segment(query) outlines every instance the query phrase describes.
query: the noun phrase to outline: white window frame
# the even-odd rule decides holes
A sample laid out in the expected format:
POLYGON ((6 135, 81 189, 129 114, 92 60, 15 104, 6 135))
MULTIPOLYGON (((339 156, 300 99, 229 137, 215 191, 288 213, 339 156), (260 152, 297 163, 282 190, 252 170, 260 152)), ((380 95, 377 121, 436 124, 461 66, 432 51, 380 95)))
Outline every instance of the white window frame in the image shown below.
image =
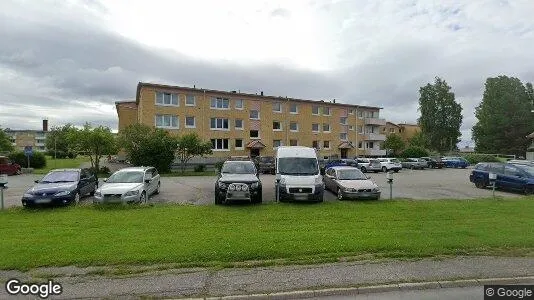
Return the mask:
POLYGON ((349 115, 354 115, 355 109, 349 109, 349 115))
POLYGON ((322 114, 325 116, 331 116, 331 108, 329 107, 324 106, 323 108, 322 106, 322 114), (328 109, 328 113, 326 113, 324 112, 326 108, 327 111, 328 109))
POLYGON ((215 138, 210 140, 211 143, 211 140, 215 140, 215 148, 212 148, 212 152, 213 151, 219 152, 230 151, 229 139, 227 138, 215 138), (223 145, 223 148, 217 148, 217 140, 221 140, 223 145), (224 148, 224 140, 227 140, 227 143, 228 147, 226 148, 224 148))
POLYGON ((256 109, 253 109, 249 111, 249 118, 252 120, 260 120, 260 111, 256 109), (256 111, 257 113, 257 117, 255 118, 254 119, 251 115, 253 111, 256 111))
POLYGON ((343 141, 347 141, 348 139, 348 134, 345 132, 341 132, 339 135, 340 140, 343 141), (342 139, 342 135, 345 135, 344 139, 343 137, 342 139))
POLYGON ((364 130, 363 126, 357 126, 357 129, 359 134, 363 134, 364 132, 364 130))
POLYGON ((280 102, 274 102, 272 107, 272 111, 278 113, 282 113, 282 103, 280 102), (275 110, 275 104, 278 104, 280 109, 279 110, 275 110))
POLYGON ((282 123, 281 121, 273 120, 273 131, 283 131, 282 123), (274 122, 277 122, 279 125, 279 129, 275 129, 274 126, 274 122))
POLYGON ((389 133, 395 133, 395 128, 389 128, 389 133))
POLYGON ((186 116, 184 119, 185 128, 196 128, 196 117, 194 116, 186 116), (193 125, 188 125, 187 123, 187 119, 189 118, 193 118, 193 125))
POLYGON ((312 132, 316 133, 320 132, 320 130, 321 124, 317 123, 312 123, 312 132), (317 130, 314 130, 314 125, 317 125, 317 130))
POLYGON ((331 131, 331 125, 328 123, 323 123, 322 126, 323 132, 328 133, 332 132, 331 131), (328 130, 324 130, 324 126, 327 125, 328 125, 328 130))
POLYGON ((353 125, 349 125, 349 129, 350 131, 354 131, 354 126, 353 125))
POLYGON ((238 139, 234 139, 234 149, 237 150, 244 150, 244 139, 240 138, 236 138, 238 139), (241 140, 241 147, 237 147, 236 145, 237 140, 241 140))
POLYGON ((215 118, 210 118, 210 128, 211 130, 220 131, 229 131, 230 129, 230 122, 228 118, 219 118, 213 117, 215 118), (224 126, 224 120, 227 120, 228 128, 220 127, 222 128, 217 127, 217 120, 220 120, 218 119, 223 120, 222 123, 224 126), (215 119, 215 123, 216 127, 211 127, 211 120, 214 119, 215 119))
POLYGON ((177 115, 165 114, 156 114, 154 118, 154 123, 156 128, 171 129, 178 129, 180 128, 179 123, 179 118, 177 115), (167 126, 166 125, 157 125, 158 117, 161 117, 162 119, 162 123, 164 124, 165 122, 165 118, 170 118, 170 123, 171 125, 167 126), (173 124, 172 119, 174 116, 176 119, 176 126, 172 126, 172 122, 173 124))
POLYGON ((219 110, 229 110, 230 108, 230 99, 226 98, 216 97, 212 97, 210 101, 210 109, 219 110), (225 99, 228 103, 227 107, 224 107, 225 99), (215 108, 213 105, 213 100, 215 100, 215 108), (221 103, 221 107, 218 107, 219 102, 221 103))
POLYGON ((239 110, 243 110, 244 108, 244 100, 242 99, 236 99, 235 102, 235 106, 234 104, 235 109, 239 110), (241 103, 241 107, 237 107, 239 106, 236 104, 241 103))
POLYGON ((290 122, 290 123, 289 127, 291 132, 298 132, 299 130, 299 126, 298 122, 290 122), (294 124, 292 123, 296 124, 296 129, 291 129, 291 124, 294 124))
POLYGON ((299 113, 298 104, 294 103, 296 104, 290 104, 290 109, 289 107, 290 114, 297 114, 299 113), (296 110, 295 112, 291 111, 291 109, 293 105, 295 106, 296 110))
POLYGON ((330 141, 328 140, 329 141, 325 141, 327 140, 323 141, 323 149, 328 150, 330 149, 330 141), (328 144, 328 146, 325 146, 325 142, 329 143, 328 144))
POLYGON ((260 130, 253 130, 259 132, 258 133, 258 136, 257 137, 253 137, 250 135, 250 131, 254 131, 252 130, 249 130, 249 135, 250 139, 256 140, 261 139, 261 137, 260 130))
POLYGON ((346 117, 340 117, 340 124, 344 125, 348 125, 347 121, 348 123, 348 118, 346 117), (343 118, 345 121, 346 122, 342 122, 343 118))
POLYGON ((185 102, 185 106, 196 106, 196 96, 191 94, 186 94, 185 102), (188 103, 188 99, 192 99, 189 97, 192 97, 193 101, 193 103, 188 103))
POLYGON ((167 106, 178 107, 180 106, 179 95, 180 94, 173 93, 156 91, 155 94, 155 105, 158 106, 167 106), (170 103, 169 104, 165 104, 165 96, 166 94, 171 95, 170 103), (158 103, 158 94, 162 94, 163 95, 162 97, 163 103, 158 103), (172 103, 173 97, 176 98, 176 104, 174 104, 172 103))
POLYGON ((312 115, 320 115, 321 107, 317 105, 313 105, 312 108, 312 115), (315 114, 314 110, 316 107, 317 111, 315 114))
POLYGON ((244 123, 243 119, 234 119, 234 126, 235 130, 244 130, 244 123), (237 121, 240 120, 241 122, 241 127, 237 127, 236 121, 237 121))

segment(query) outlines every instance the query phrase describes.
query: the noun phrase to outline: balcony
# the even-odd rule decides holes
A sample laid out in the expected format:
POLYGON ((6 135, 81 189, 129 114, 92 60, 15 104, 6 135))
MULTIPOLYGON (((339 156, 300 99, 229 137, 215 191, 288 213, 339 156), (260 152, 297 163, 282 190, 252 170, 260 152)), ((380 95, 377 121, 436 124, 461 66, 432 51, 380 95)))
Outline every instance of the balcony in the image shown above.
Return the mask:
POLYGON ((367 133, 365 136, 365 140, 370 141, 385 141, 386 139, 386 135, 382 134, 372 133, 367 133))
POLYGON ((386 150, 372 149, 367 149, 366 151, 366 155, 371 156, 386 156, 386 150))
POLYGON ((385 119, 375 118, 365 118, 364 123, 365 121, 365 125, 383 126, 387 125, 386 124, 386 120, 385 119))

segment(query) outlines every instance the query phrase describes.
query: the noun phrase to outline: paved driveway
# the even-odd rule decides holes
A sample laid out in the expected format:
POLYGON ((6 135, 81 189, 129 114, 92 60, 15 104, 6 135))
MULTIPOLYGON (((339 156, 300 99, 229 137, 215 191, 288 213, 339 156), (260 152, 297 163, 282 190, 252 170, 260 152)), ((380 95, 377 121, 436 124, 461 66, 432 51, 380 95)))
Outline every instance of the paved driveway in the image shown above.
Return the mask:
MULTIPOLYGON (((491 197, 492 193, 488 188, 484 190, 475 188, 468 180, 470 169, 438 169, 434 170, 404 170, 398 173, 394 173, 393 198, 426 199, 469 198, 491 197)), ((152 197, 149 201, 163 203, 167 202, 200 205, 208 205, 214 202, 213 195, 215 180, 215 176, 192 176, 190 177, 162 177, 161 181, 162 185, 161 193, 152 197)), ((4 191, 6 207, 21 205, 20 199, 25 190, 31 186, 34 180, 39 179, 42 175, 19 175, 9 177, 8 189, 4 191)), ((263 202, 271 202, 275 200, 274 185, 274 175, 265 175, 260 176, 263 183, 263 202)), ((382 199, 389 199, 389 187, 387 183, 385 173, 368 173, 372 178, 382 189, 382 199)), ((496 191, 496 196, 509 197, 520 197, 520 194, 496 191)), ((325 201, 337 201, 335 195, 327 191, 325 195, 325 201)), ((92 197, 85 197, 81 202, 90 203, 92 197)))

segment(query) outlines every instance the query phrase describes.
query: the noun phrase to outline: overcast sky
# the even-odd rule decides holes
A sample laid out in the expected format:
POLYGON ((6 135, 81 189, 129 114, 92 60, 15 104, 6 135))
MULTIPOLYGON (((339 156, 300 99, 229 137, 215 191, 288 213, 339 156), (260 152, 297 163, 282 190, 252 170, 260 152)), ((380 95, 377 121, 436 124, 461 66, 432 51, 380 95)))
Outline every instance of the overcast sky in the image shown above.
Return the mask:
POLYGON ((524 82, 534 82, 534 1, 530 0, 301 0, 272 0, 266 1, 244 0, 147 1, 129 0, 98 1, 84 0, 73 1, 59 0, 20 1, 0 0, 0 127, 16 129, 40 129, 42 118, 49 118, 50 127, 67 123, 103 125, 116 129, 118 121, 114 101, 135 99, 136 83, 144 81, 255 93, 261 91, 268 95, 313 99, 335 99, 339 102, 384 107, 380 116, 394 122, 417 122, 418 89, 438 76, 448 81, 463 109, 462 140, 469 141, 474 120, 474 107, 480 102, 486 78, 501 75, 516 76, 524 82))

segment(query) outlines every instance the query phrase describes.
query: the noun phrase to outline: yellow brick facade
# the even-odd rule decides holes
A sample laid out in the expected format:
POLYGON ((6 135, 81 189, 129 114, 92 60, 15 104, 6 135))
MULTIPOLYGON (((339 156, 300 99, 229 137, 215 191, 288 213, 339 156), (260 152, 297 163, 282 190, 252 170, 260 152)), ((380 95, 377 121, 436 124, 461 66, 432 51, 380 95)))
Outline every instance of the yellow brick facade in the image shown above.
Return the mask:
POLYGON ((217 157, 240 156, 271 156, 275 154, 274 141, 280 141, 281 145, 292 145, 295 141, 297 145, 313 147, 313 141, 317 141, 320 156, 354 157, 377 154, 381 140, 380 125, 386 121, 378 118, 380 108, 374 107, 351 105, 329 102, 305 100, 230 92, 140 83, 137 90, 136 109, 127 109, 118 101, 117 110, 119 118, 119 131, 128 125, 137 122, 156 127, 157 119, 161 122, 172 117, 162 117, 162 115, 173 116, 177 126, 173 128, 164 127, 171 133, 178 135, 195 132, 205 141, 215 140, 215 144, 222 143, 223 149, 214 149, 213 156, 217 157), (228 98, 228 108, 211 108, 213 99, 221 103, 228 98), (251 141, 259 140, 264 147, 257 150, 247 147, 251 141), (221 119, 224 128, 220 129, 211 128, 213 118, 221 119), (251 119, 251 110, 258 110, 259 120, 251 119), (251 137, 251 132, 256 126, 259 130, 259 138, 251 137), (194 127, 190 128, 185 124, 188 116, 190 122, 194 117, 194 127), (168 102, 175 104, 156 104, 167 96, 168 102), (297 130, 289 130, 292 122, 297 123, 297 130), (236 128, 236 120, 242 120, 242 128, 236 128), (275 120, 281 125, 279 130, 273 129, 275 120), (297 113, 290 112, 291 105, 296 105, 297 113), (346 117, 346 125, 341 125, 341 117, 346 117), (318 132, 312 130, 312 124, 317 124, 318 132), (340 134, 346 132, 346 141, 342 140, 340 134), (324 107, 330 110, 329 116, 323 112, 324 107), (273 111, 279 104, 281 108, 281 112, 273 111), (314 107, 318 108, 320 114, 314 114, 314 107), (241 147, 236 147, 237 140, 241 140, 241 147), (374 149, 365 149, 367 145, 372 145, 374 149), (217 140, 229 140, 227 149, 224 141, 217 140), (373 131, 376 135, 369 135, 367 131, 373 131), (169 94, 163 97, 161 93, 169 94), (237 107, 241 102, 243 107, 237 107))
POLYGON ((421 130, 419 126, 415 124, 408 124, 404 123, 396 124, 391 122, 387 122, 385 127, 381 130, 385 135, 396 134, 400 136, 405 142, 409 142, 410 139, 414 137, 417 133, 421 132, 421 130))

